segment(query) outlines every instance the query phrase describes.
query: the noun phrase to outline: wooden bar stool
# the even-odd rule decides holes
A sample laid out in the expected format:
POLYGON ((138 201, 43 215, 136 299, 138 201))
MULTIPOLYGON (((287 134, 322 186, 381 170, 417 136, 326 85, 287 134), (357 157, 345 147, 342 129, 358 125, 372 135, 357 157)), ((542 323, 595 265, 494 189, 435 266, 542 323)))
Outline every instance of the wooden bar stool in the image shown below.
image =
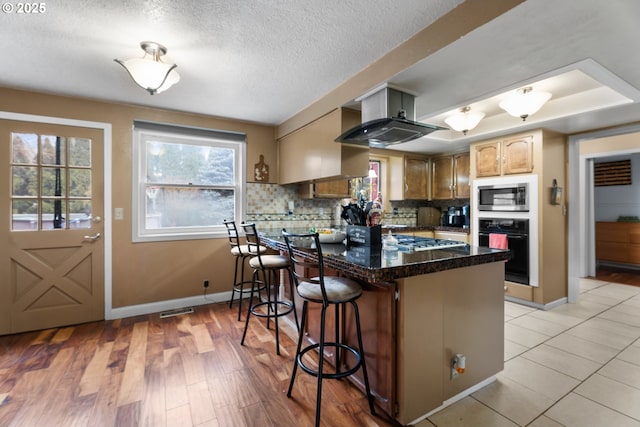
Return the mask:
POLYGON ((324 275, 324 266, 321 246, 318 233, 302 234, 292 234, 283 229, 282 232, 287 246, 297 292, 303 301, 302 314, 295 360, 287 395, 290 398, 298 367, 317 378, 316 417, 315 426, 320 426, 320 414, 323 378, 338 379, 353 375, 362 366, 366 394, 371 413, 375 415, 374 402, 368 380, 358 307, 356 301, 362 294, 362 287, 357 281, 348 278, 324 275), (308 303, 322 304, 319 342, 302 347, 305 327, 308 318, 308 303), (345 304, 352 305, 358 344, 357 348, 345 343, 341 336, 340 324, 345 322, 345 304), (326 311, 331 306, 335 306, 335 342, 325 342, 326 311), (335 369, 329 372, 324 372, 324 347, 333 347, 335 351, 335 369), (306 365, 303 358, 307 352, 318 349, 318 370, 306 365), (316 251, 318 261, 311 261, 303 255, 304 252, 295 253, 295 247, 316 251), (342 366, 348 353, 355 361, 352 366, 342 371, 342 366))
POLYGON ((280 355, 278 318, 293 312, 296 325, 299 329, 298 319, 293 296, 293 277, 290 270, 290 262, 288 256, 278 255, 264 255, 258 249, 260 245, 260 240, 256 230, 255 224, 242 224, 249 253, 255 255, 250 259, 249 264, 253 271, 249 305, 246 321, 241 343, 243 346, 246 337, 250 315, 267 319, 267 328, 269 328, 270 320, 274 318, 276 339, 276 354, 280 355), (279 287, 278 272, 284 270, 288 271, 291 301, 279 300, 279 287), (265 301, 260 301, 259 294, 257 303, 253 304, 254 293, 261 282, 265 284, 267 297, 265 301), (257 279, 262 272, 263 282, 257 279))
MULTIPOLYGON (((239 294, 238 299, 239 303, 238 310, 238 321, 241 321, 242 303, 244 295, 252 290, 249 286, 245 290, 244 284, 251 284, 252 280, 245 280, 244 276, 245 266, 245 260, 256 254, 251 252, 247 244, 242 244, 235 221, 231 220, 224 220, 228 235, 229 243, 231 248, 230 252, 235 258, 235 264, 234 279, 232 287, 232 293, 229 305, 230 309, 233 304, 235 293, 239 294), (239 269, 240 267, 240 281, 238 281, 239 269)), ((252 247, 252 249, 260 253, 266 252, 267 248, 263 246, 252 247)), ((258 289, 258 293, 265 288, 261 281, 258 289)))

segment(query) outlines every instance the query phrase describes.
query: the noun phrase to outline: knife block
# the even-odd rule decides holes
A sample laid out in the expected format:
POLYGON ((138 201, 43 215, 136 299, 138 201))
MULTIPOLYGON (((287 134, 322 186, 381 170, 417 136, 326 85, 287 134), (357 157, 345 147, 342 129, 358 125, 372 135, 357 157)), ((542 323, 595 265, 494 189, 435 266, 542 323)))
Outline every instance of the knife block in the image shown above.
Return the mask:
POLYGON ((379 225, 369 227, 365 226, 351 225, 347 225, 346 232, 347 230, 347 247, 355 246, 376 247, 381 247, 382 243, 382 227, 379 225))

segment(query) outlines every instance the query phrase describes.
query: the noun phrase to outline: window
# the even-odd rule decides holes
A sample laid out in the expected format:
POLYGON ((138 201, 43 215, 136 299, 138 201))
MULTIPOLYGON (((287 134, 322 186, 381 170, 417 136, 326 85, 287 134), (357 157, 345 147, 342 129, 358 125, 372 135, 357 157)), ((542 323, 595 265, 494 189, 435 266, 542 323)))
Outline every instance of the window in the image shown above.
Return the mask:
POLYGON ((91 201, 92 193, 91 158, 92 140, 83 138, 25 133, 12 133, 11 160, 11 231, 59 230, 64 229, 91 228, 91 201))
POLYGON ((133 195, 133 241, 180 240, 226 236, 223 219, 243 218, 243 204, 246 142, 244 134, 135 121, 133 163, 134 176, 133 195))

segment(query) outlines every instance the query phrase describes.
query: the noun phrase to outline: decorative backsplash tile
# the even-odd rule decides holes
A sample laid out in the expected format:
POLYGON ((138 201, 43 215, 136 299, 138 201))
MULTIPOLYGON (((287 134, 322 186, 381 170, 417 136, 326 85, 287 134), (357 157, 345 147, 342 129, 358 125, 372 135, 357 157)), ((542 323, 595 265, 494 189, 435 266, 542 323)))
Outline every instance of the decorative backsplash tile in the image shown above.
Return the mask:
MULTIPOLYGON (((347 224, 342 220, 336 222, 336 217, 341 210, 343 199, 301 199, 298 194, 298 185, 287 185, 247 183, 247 206, 246 221, 254 222, 259 226, 264 228, 277 229, 284 227, 304 228, 309 227, 329 227, 347 224), (290 202, 292 202, 293 210, 289 211, 290 202)), ((426 204, 421 201, 392 201, 390 211, 384 211, 382 223, 387 224, 416 226, 417 208, 426 204)))

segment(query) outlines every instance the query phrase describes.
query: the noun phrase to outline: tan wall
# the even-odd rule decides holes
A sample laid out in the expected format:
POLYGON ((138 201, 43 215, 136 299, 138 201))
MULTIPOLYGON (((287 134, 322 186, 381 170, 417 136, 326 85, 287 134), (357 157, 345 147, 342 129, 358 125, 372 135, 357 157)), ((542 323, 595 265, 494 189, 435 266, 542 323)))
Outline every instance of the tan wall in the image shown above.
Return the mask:
POLYGON ((567 159, 566 136, 545 131, 543 136, 544 158, 541 163, 542 169, 539 192, 541 213, 539 217, 540 225, 539 257, 540 263, 539 270, 541 287, 534 288, 534 302, 546 304, 567 296, 567 235, 568 231, 565 205, 567 201, 565 193, 560 205, 552 205, 550 195, 553 179, 557 181, 558 186, 563 188, 563 194, 568 187, 566 179, 567 159))
POLYGON ((618 135, 602 138, 582 141, 579 146, 580 155, 585 155, 609 152, 625 151, 630 150, 637 151, 640 145, 638 141, 640 136, 640 133, 631 133, 629 134, 618 135))
MULTIPOLYGON (((202 279, 210 280, 209 292, 214 293, 228 291, 233 278, 233 265, 227 239, 208 239, 184 241, 131 243, 132 163, 132 124, 134 119, 243 132, 247 134, 247 181, 253 181, 253 165, 259 161, 259 154, 264 155, 264 160, 270 167, 270 182, 277 181, 275 131, 274 127, 201 115, 82 99, 0 88, 0 110, 17 113, 40 115, 108 123, 112 125, 113 145, 112 207, 124 207, 125 217, 123 221, 113 221, 113 308, 198 295, 202 294, 202 279)), ((7 201, 3 199, 2 204, 6 209, 7 201)), ((0 165, 6 171, 7 165, 0 165)))

